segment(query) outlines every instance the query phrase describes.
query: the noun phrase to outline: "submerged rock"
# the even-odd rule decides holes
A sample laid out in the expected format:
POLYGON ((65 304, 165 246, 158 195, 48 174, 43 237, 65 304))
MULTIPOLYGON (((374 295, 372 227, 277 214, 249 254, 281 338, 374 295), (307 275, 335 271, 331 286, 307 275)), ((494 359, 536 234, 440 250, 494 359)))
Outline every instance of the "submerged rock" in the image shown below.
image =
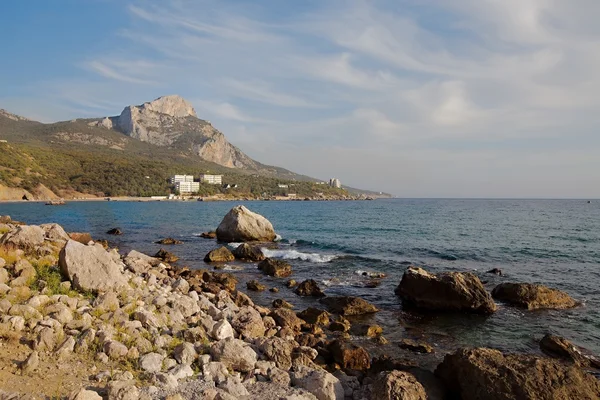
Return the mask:
POLYGON ((328 297, 320 300, 320 302, 326 306, 331 313, 347 316, 362 315, 364 314, 375 313, 380 310, 372 304, 361 298, 349 296, 339 296, 337 297, 328 297))
POLYGON ((119 228, 112 228, 106 232, 106 234, 113 235, 122 235, 123 233, 121 229, 119 228))
POLYGON ((266 286, 260 283, 256 280, 249 280, 246 285, 248 290, 255 291, 264 291, 266 288, 266 286))
POLYGON ((443 362, 438 366, 435 372, 442 380, 450 391, 451 395, 459 397, 464 400, 476 400, 480 399, 493 400, 520 399, 600 399, 600 383, 597 379, 574 365, 566 365, 555 360, 522 354, 511 354, 505 355, 497 350, 485 348, 475 348, 473 349, 459 349, 455 353, 446 355, 443 362))
POLYGON ((523 283, 502 283, 495 287, 492 292, 492 296, 496 299, 513 305, 531 310, 538 309, 565 309, 577 306, 580 304, 566 293, 556 289, 549 288, 543 285, 523 283))
POLYGON ((227 242, 245 242, 252 241, 267 242, 274 241, 276 236, 271 222, 261 215, 251 211, 244 206, 240 205, 233 208, 228 213, 223 219, 216 231, 217 240, 227 242))
POLYGON ((309 279, 304 281, 298 285, 294 292, 301 296, 322 297, 326 295, 319 287, 316 281, 312 279, 309 279))
POLYGON ((399 285, 394 292, 405 301, 416 307, 430 310, 451 311, 466 311, 475 313, 490 314, 496 311, 496 306, 490 295, 485 289, 478 277, 471 273, 450 272, 437 274, 430 273, 421 268, 409 267, 405 272, 399 285))
POLYGON ((257 268, 265 273, 265 274, 276 277, 289 277, 292 273, 292 268, 290 264, 282 260, 278 260, 269 258, 265 258, 262 262, 259 263, 257 268))
POLYGON ((265 256, 260 248, 256 246, 252 246, 246 243, 243 243, 233 250, 233 254, 235 258, 243 261, 254 262, 265 260, 265 256))
POLYGON ((208 253, 204 258, 204 262, 227 262, 234 261, 235 257, 227 247, 223 246, 213 250, 208 253))
POLYGON ((154 243, 165 245, 174 245, 183 244, 183 241, 172 238, 164 238, 154 243))
POLYGON ((431 353, 434 351, 433 347, 426 343, 421 342, 417 342, 411 339, 403 339, 399 344, 400 348, 420 353, 431 353))

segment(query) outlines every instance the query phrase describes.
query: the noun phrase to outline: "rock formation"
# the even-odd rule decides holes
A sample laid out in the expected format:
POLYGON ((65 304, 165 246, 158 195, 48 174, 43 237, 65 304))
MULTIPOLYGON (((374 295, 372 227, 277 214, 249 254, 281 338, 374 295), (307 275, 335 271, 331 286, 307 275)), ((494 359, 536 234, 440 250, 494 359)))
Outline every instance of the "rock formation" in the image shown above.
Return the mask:
POLYGON ((600 399, 600 382, 594 377, 582 370, 572 365, 565 365, 555 360, 528 355, 516 354, 505 355, 497 350, 483 348, 475 349, 460 349, 453 354, 446 355, 442 364, 439 365, 435 372, 444 382, 452 394, 464 400, 484 399, 489 400, 522 399, 600 399))
POLYGON ((495 287, 492 292, 492 296, 496 299, 514 305, 531 310, 536 309, 562 309, 571 308, 580 304, 566 293, 559 290, 540 285, 524 283, 502 283, 495 287))
POLYGON ((269 242, 274 240, 276 236, 271 222, 261 215, 251 211, 244 206, 239 206, 233 207, 223 219, 216 231, 218 240, 226 242, 245 242, 252 241, 269 242))
POLYGON ((471 273, 454 272, 435 274, 430 273, 420 268, 409 267, 405 272, 399 285, 395 291, 403 300, 416 307, 430 310, 463 311, 486 314, 490 314, 496 311, 496 306, 490 295, 485 289, 478 277, 471 273))

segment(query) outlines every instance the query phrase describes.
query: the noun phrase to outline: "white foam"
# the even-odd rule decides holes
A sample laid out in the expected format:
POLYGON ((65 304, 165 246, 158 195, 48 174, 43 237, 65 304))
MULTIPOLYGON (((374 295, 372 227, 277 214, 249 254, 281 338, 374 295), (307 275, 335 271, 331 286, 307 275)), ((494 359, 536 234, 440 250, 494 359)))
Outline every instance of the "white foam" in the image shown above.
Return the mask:
POLYGON ((303 253, 296 250, 274 250, 266 248, 262 248, 261 250, 266 257, 271 258, 292 259, 296 259, 318 263, 327 263, 338 257, 335 255, 326 254, 310 253, 303 253))
POLYGON ((228 246, 234 249, 238 247, 243 244, 240 242, 230 242, 232 243, 228 243, 228 246))
POLYGON ((278 242, 282 240, 282 236, 278 234, 276 234, 276 236, 274 240, 276 242, 278 242))
POLYGON ((244 270, 244 267, 238 265, 234 265, 226 264, 225 265, 223 269, 223 270, 234 271, 244 270))

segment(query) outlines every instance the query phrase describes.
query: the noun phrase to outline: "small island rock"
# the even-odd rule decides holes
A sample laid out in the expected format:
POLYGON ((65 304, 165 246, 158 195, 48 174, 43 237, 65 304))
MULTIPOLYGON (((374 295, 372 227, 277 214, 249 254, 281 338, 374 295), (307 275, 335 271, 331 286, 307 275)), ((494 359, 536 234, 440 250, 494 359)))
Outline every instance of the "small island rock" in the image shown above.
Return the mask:
POLYGON ((492 292, 492 296, 496 299, 513 305, 531 310, 538 309, 565 309, 574 307, 580 304, 564 292, 541 285, 524 283, 502 283, 495 287, 492 292))
POLYGON ((245 242, 252 241, 267 242, 274 241, 276 236, 271 222, 261 215, 251 211, 244 206, 240 205, 233 208, 228 213, 223 219, 216 231, 217 240, 227 242, 245 242))

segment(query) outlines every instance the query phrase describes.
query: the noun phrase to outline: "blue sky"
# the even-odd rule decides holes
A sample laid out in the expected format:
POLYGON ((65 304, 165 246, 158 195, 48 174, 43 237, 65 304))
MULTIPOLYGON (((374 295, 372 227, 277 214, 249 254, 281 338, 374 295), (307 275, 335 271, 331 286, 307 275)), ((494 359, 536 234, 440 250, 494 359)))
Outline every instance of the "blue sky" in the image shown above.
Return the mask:
POLYGON ((600 27, 596 20, 600 7, 598 0, 563 1, 559 0, 308 0, 304 1, 178 0, 22 0, 5 2, 0 18, 0 42, 5 56, 0 64, 0 108, 44 122, 119 114, 125 105, 139 104, 167 94, 179 94, 192 102, 199 116, 212 122, 230 141, 257 160, 323 179, 338 177, 346 184, 411 197, 600 197, 600 27))

